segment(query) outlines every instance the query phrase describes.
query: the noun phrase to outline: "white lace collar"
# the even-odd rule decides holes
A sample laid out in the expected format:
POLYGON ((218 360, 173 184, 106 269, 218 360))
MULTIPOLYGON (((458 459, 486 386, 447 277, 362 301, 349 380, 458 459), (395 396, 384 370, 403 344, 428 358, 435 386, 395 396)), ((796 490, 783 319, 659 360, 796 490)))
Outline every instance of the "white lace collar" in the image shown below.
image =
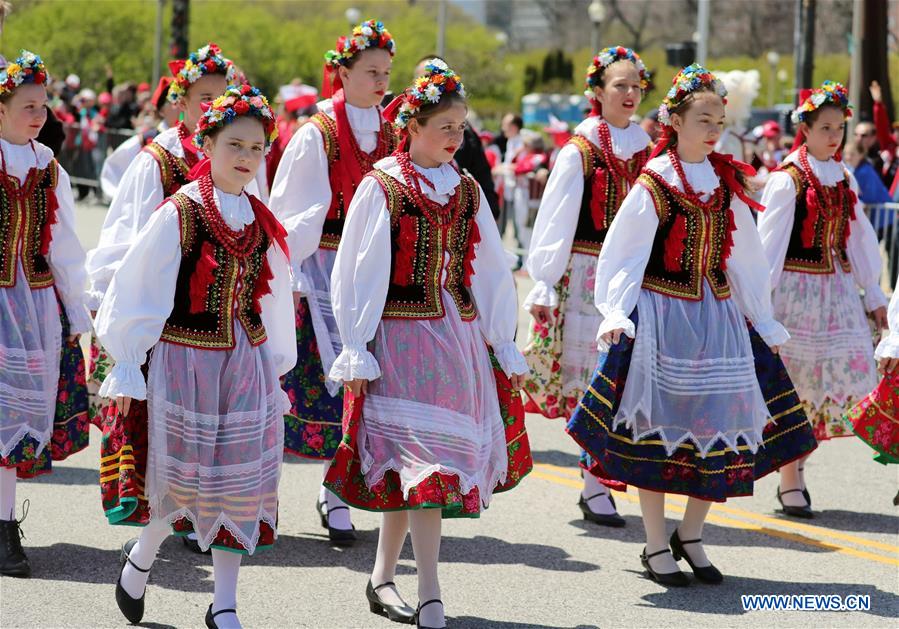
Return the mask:
POLYGON ((591 116, 580 123, 575 129, 574 134, 583 136, 596 145, 600 145, 598 127, 601 123, 609 129, 614 154, 620 159, 629 160, 633 155, 649 146, 651 140, 649 136, 638 124, 631 122, 628 127, 621 129, 609 124, 599 116, 591 116))
MULTIPOLYGON (((812 170, 822 184, 826 186, 832 186, 845 178, 845 170, 842 162, 838 162, 832 158, 826 161, 821 161, 816 159, 809 152, 808 161, 812 170)), ((789 154, 784 162, 799 164, 799 149, 789 154)))
MULTIPOLYGON (((345 108, 347 115, 348 122, 355 133, 364 132, 376 132, 380 131, 382 123, 381 109, 376 106, 365 108, 359 108, 345 102, 345 108)), ((334 118, 333 103, 331 99, 327 99, 319 102, 317 106, 320 111, 334 118)))
MULTIPOLYGON (((253 222, 255 218, 247 192, 237 195, 226 193, 214 186, 213 192, 216 204, 224 220, 232 230, 239 231, 253 222)), ((203 204, 202 196, 199 190, 198 182, 193 181, 180 188, 179 192, 183 193, 197 203, 203 204)))
MULTIPOLYGON (((719 179, 710 161, 706 157, 702 162, 694 163, 681 161, 684 173, 690 185, 698 195, 708 195, 715 191, 720 185, 719 179)), ((667 183, 682 191, 684 188, 667 154, 663 154, 647 162, 646 168, 650 169, 662 176, 667 183)))
MULTIPOLYGON (((435 191, 426 185, 422 185, 422 191, 433 200, 441 202, 451 195, 461 181, 460 175, 451 164, 445 163, 436 168, 423 168, 413 163, 413 167, 435 185, 435 191)), ((405 183, 400 167, 396 158, 391 155, 374 164, 375 168, 384 172, 401 183, 405 183)))

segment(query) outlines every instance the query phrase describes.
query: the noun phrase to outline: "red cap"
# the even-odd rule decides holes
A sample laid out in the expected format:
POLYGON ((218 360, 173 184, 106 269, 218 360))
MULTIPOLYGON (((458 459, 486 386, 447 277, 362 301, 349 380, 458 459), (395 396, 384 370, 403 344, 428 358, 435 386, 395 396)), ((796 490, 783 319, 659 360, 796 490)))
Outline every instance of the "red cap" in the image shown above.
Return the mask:
POLYGON ((151 97, 151 101, 156 109, 160 109, 164 103, 167 96, 169 87, 173 80, 173 78, 169 76, 162 76, 160 79, 151 97))
POLYGON ((286 111, 291 113, 313 105, 317 102, 318 95, 314 93, 291 98, 283 103, 286 111))
POLYGON ((146 92, 150 91, 150 87, 149 83, 145 82, 142 82, 138 84, 137 88, 137 92, 146 92))
POLYGON ((766 138, 774 138, 779 136, 782 134, 782 130, 780 126, 777 122, 773 120, 769 120, 764 123, 762 129, 762 136, 766 138))
POLYGON ((494 140, 494 135, 488 131, 482 131, 478 133, 479 140, 491 142, 494 140))

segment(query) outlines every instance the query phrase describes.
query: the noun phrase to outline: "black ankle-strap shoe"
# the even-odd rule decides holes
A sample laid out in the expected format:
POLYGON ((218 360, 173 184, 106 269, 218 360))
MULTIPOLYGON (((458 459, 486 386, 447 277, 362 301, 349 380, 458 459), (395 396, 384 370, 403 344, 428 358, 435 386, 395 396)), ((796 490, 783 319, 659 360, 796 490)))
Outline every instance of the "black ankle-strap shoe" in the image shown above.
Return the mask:
POLYGON ((603 526, 607 526, 615 528, 620 528, 626 526, 626 521, 618 513, 608 514, 602 514, 591 511, 588 504, 590 500, 599 496, 607 495, 613 507, 617 509, 614 499, 610 494, 598 493, 585 499, 582 494, 578 502, 578 506, 582 512, 584 520, 592 522, 603 526))
POLYGON ((814 513, 808 504, 800 507, 798 506, 785 505, 782 499, 782 496, 790 493, 801 493, 805 497, 805 491, 797 488, 785 491, 781 491, 778 486, 776 497, 781 505, 781 510, 785 515, 805 519, 811 519, 814 517, 814 513))
POLYGON ((121 578, 126 565, 130 564, 135 570, 144 573, 148 573, 150 569, 145 569, 138 566, 130 559, 130 554, 133 548, 137 543, 137 537, 126 542, 122 547, 121 560, 121 569, 119 578, 116 585, 116 602, 121 612, 130 623, 135 624, 139 623, 143 618, 145 607, 145 602, 146 588, 140 598, 132 598, 123 587, 121 583, 121 578))
POLYGON ((443 629, 447 626, 444 624, 441 628, 435 627, 431 627, 420 624, 420 613, 423 608, 429 605, 434 604, 439 604, 442 606, 444 605, 440 599, 432 599, 423 603, 419 603, 418 607, 415 613, 415 622, 417 629, 443 629))
POLYGON ((653 557, 667 553, 671 553, 671 549, 667 548, 647 555, 645 546, 640 556, 641 562, 650 579, 657 582, 662 585, 674 587, 684 587, 689 585, 689 580, 685 574, 679 570, 669 573, 660 573, 655 571, 650 565, 649 560, 653 557))
POLYGON ((702 539, 684 540, 680 539, 676 528, 670 539, 672 554, 675 560, 685 559, 690 566, 697 580, 709 584, 720 584, 723 580, 723 574, 713 565, 702 567, 697 567, 684 548, 684 545, 702 543, 702 539))
POLYGON ((391 621, 403 624, 413 624, 416 612, 409 606, 405 604, 399 605, 389 605, 383 602, 377 592, 383 588, 391 586, 396 587, 394 582, 388 581, 374 587, 371 581, 369 581, 366 588, 366 597, 369 603, 370 611, 375 614, 382 616, 386 616, 391 621))
POLYGON ((236 609, 225 609, 214 612, 212 610, 212 604, 210 604, 207 610, 205 618, 205 622, 207 629, 219 629, 215 621, 215 617, 221 614, 230 613, 236 614, 236 609))

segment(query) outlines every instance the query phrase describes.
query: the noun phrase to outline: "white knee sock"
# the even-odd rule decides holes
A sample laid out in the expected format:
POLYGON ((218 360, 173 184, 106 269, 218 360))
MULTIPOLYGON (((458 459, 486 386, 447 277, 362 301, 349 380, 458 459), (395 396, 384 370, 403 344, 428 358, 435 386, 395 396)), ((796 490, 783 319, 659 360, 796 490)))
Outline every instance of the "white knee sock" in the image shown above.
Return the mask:
MULTIPOLYGON (((648 490, 638 489, 642 517, 646 534, 646 551, 648 555, 668 548, 668 539, 664 514, 665 508, 665 494, 648 490)), ((673 572, 678 569, 671 553, 667 552, 648 559, 651 567, 658 572, 665 574, 673 572)))
MULTIPOLYGON (((377 587, 385 583, 394 581, 396 567, 409 527, 408 511, 383 512, 376 557, 371 577, 372 586, 377 587)), ((396 588, 390 587, 378 589, 377 593, 383 602, 390 605, 401 605, 405 602, 400 596, 396 588)))
MULTIPOLYGON (((410 512, 410 530, 415 558, 418 577, 418 585, 419 603, 423 603, 433 599, 441 599, 441 594, 438 576, 438 567, 441 536, 441 511, 437 509, 423 509, 410 512)), ((434 603, 421 610, 420 618, 422 626, 445 627, 445 618, 443 605, 434 603)))
POLYGON ((132 563, 144 570, 149 570, 152 566, 159 548, 163 542, 171 533, 170 525, 166 522, 159 520, 153 520, 143 528, 136 544, 129 555, 131 562, 126 564, 121 576, 121 583, 126 592, 133 598, 140 598, 144 593, 149 573, 135 569, 132 563))
MULTIPOLYGON (((319 490, 319 503, 326 503, 327 499, 327 490, 323 483, 319 490)), ((323 467, 323 478, 327 473, 331 464, 331 460, 325 460, 323 467)))
MULTIPOLYGON (((212 555, 214 570, 214 598, 212 606, 213 613, 228 609, 236 609, 236 596, 238 577, 242 555, 240 554, 213 548, 212 555)), ((223 613, 215 616, 215 625, 221 629, 242 629, 236 613, 223 613)))
POLYGON ((16 484, 17 480, 15 468, 5 468, 0 468, 0 520, 13 521, 15 518, 16 484))
MULTIPOLYGON (((682 521, 677 530, 679 538, 683 541, 701 539, 704 523, 711 506, 711 502, 689 497, 682 521)), ((684 550, 698 567, 704 567, 711 564, 704 551, 704 544, 697 543, 684 546, 684 550)))
POLYGON ((591 473, 583 471, 584 484, 582 495, 591 511, 604 515, 610 515, 616 513, 616 509, 612 504, 609 498, 609 494, 610 490, 604 485, 591 473))

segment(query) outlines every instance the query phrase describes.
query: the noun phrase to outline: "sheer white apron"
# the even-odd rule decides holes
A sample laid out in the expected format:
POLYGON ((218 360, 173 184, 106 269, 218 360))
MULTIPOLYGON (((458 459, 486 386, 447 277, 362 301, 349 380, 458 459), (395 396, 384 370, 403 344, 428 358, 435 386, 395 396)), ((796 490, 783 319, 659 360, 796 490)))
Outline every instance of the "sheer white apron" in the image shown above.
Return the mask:
MULTIPOLYGON (((320 248, 302 262, 301 269, 308 280, 312 288, 306 296, 316 341, 325 374, 328 374, 337 356, 342 351, 342 344, 331 304, 331 284, 330 279, 336 256, 336 250, 320 248)), ((326 387, 332 398, 342 390, 342 384, 326 378, 326 387)))
POLYGON ((573 252, 570 264, 571 269, 566 303, 561 357, 560 361, 563 396, 575 392, 583 393, 589 384, 597 365, 599 354, 596 338, 602 318, 594 304, 594 291, 597 261, 597 257, 573 252))
POLYGON ((754 453, 762 439, 762 431, 770 416, 755 373, 754 360, 746 321, 732 299, 717 300, 705 281, 702 301, 692 301, 670 297, 644 289, 637 300, 638 326, 629 370, 614 426, 626 425, 638 440, 656 431, 670 455, 681 443, 690 442, 705 456, 719 438, 730 448, 736 449, 737 438, 742 436, 754 453))
POLYGON ((52 434, 59 376, 61 344, 61 325, 57 299, 53 287, 37 289, 30 288, 21 265, 17 264, 15 286, 0 289, 0 456, 7 457, 24 437, 30 436, 39 443, 35 455, 40 453, 49 441, 52 434))
POLYGON ((454 302, 446 291, 441 291, 446 314, 441 319, 383 319, 377 331, 372 351, 381 368, 381 377, 370 382, 359 430, 359 454, 366 483, 370 488, 380 481, 389 469, 399 474, 404 497, 408 498, 409 490, 436 472, 458 476, 463 494, 477 487, 484 507, 488 506, 496 483, 506 480, 507 454, 504 429, 490 357, 477 320, 469 322, 462 321, 454 302))
POLYGON ((782 348, 780 353, 800 398, 814 410, 825 408, 827 398, 840 408, 866 396, 878 383, 872 334, 853 276, 839 269, 831 274, 814 274, 784 271, 773 295, 774 315, 789 331, 791 338, 782 348))
POLYGON ((289 406, 273 368, 266 343, 253 348, 242 327, 236 325, 236 348, 224 351, 202 350, 164 342, 156 344, 150 359, 148 382, 149 446, 147 472, 147 490, 152 517, 171 523, 184 516, 192 522, 202 548, 207 548, 223 525, 252 555, 258 541, 260 520, 276 528, 279 477, 283 453, 284 414, 289 406))

